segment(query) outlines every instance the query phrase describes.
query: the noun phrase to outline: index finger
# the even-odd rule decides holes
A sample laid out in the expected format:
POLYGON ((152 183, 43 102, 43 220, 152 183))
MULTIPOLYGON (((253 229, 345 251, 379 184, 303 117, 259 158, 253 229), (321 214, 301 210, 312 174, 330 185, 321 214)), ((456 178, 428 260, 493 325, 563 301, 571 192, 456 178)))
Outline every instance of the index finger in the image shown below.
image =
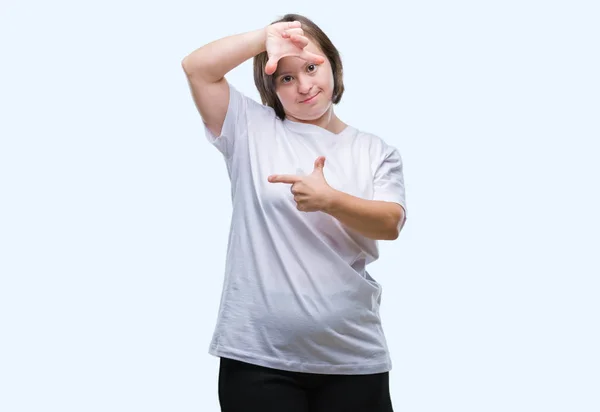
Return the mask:
POLYGON ((272 175, 268 177, 268 181, 272 183, 284 183, 293 184, 298 182, 302 180, 302 178, 298 176, 294 175, 272 175))
POLYGON ((298 57, 300 57, 307 61, 311 63, 322 64, 325 62, 325 57, 322 56, 311 52, 309 52, 304 49, 300 56, 298 57))

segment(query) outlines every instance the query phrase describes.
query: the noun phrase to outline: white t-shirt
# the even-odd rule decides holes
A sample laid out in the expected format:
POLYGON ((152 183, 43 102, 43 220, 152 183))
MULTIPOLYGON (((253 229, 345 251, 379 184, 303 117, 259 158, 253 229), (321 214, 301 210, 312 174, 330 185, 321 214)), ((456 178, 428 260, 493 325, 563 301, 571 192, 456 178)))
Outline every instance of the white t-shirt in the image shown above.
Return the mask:
POLYGON ((267 182, 270 174, 311 174, 318 156, 326 156, 324 175, 329 185, 336 189, 361 198, 397 202, 406 209, 402 162, 399 152, 378 137, 349 126, 337 135, 317 126, 277 118, 273 109, 249 98, 230 85, 230 100, 221 135, 217 137, 205 126, 206 137, 223 154, 231 182, 232 212, 222 295, 216 326, 209 350, 212 355, 283 370, 327 374, 367 374, 391 371, 391 361, 379 314, 382 288, 365 270, 365 266, 378 258, 377 242, 358 233, 324 212, 304 212, 297 210, 289 184, 267 182))

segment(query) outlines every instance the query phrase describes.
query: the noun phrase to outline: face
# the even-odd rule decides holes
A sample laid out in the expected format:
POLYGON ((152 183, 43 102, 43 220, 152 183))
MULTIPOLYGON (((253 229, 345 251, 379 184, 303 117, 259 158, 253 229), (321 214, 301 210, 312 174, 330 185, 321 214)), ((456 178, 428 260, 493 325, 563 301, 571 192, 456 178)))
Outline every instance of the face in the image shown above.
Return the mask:
POLYGON ((279 60, 277 70, 274 74, 275 84, 275 91, 284 109, 286 116, 293 120, 307 122, 316 121, 325 115, 329 110, 332 104, 332 95, 334 87, 334 79, 332 69, 328 59, 315 43, 310 40, 305 50, 325 57, 325 62, 319 65, 308 62, 298 57, 287 56, 279 60))

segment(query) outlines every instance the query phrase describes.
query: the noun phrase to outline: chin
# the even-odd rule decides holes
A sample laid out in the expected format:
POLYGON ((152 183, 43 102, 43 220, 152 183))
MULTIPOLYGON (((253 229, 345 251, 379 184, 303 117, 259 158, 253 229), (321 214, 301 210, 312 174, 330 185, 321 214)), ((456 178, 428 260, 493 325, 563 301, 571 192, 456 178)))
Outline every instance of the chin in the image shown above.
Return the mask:
POLYGON ((301 111, 294 113, 288 113, 288 115, 294 118, 305 121, 314 121, 319 119, 328 113, 331 106, 331 102, 324 107, 312 107, 311 110, 301 111))

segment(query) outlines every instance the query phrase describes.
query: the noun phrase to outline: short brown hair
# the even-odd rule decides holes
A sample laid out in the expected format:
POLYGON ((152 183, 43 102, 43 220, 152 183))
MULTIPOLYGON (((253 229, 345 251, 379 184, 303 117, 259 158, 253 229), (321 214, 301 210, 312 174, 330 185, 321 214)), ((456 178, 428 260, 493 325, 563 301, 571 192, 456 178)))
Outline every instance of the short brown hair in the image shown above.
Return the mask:
MULTIPOLYGON (((332 97, 332 103, 336 104, 340 102, 342 96, 344 91, 343 76, 343 68, 340 56, 338 51, 326 34, 312 21, 306 17, 296 14, 286 14, 284 17, 271 23, 300 21, 305 35, 310 38, 319 46, 329 61, 332 69, 334 80, 334 85, 332 97)), ((276 94, 275 87, 274 76, 265 74, 265 67, 269 57, 265 51, 254 57, 253 61, 254 75, 254 81, 261 97, 262 103, 273 108, 277 116, 281 119, 285 119, 285 113, 283 107, 276 94)))

